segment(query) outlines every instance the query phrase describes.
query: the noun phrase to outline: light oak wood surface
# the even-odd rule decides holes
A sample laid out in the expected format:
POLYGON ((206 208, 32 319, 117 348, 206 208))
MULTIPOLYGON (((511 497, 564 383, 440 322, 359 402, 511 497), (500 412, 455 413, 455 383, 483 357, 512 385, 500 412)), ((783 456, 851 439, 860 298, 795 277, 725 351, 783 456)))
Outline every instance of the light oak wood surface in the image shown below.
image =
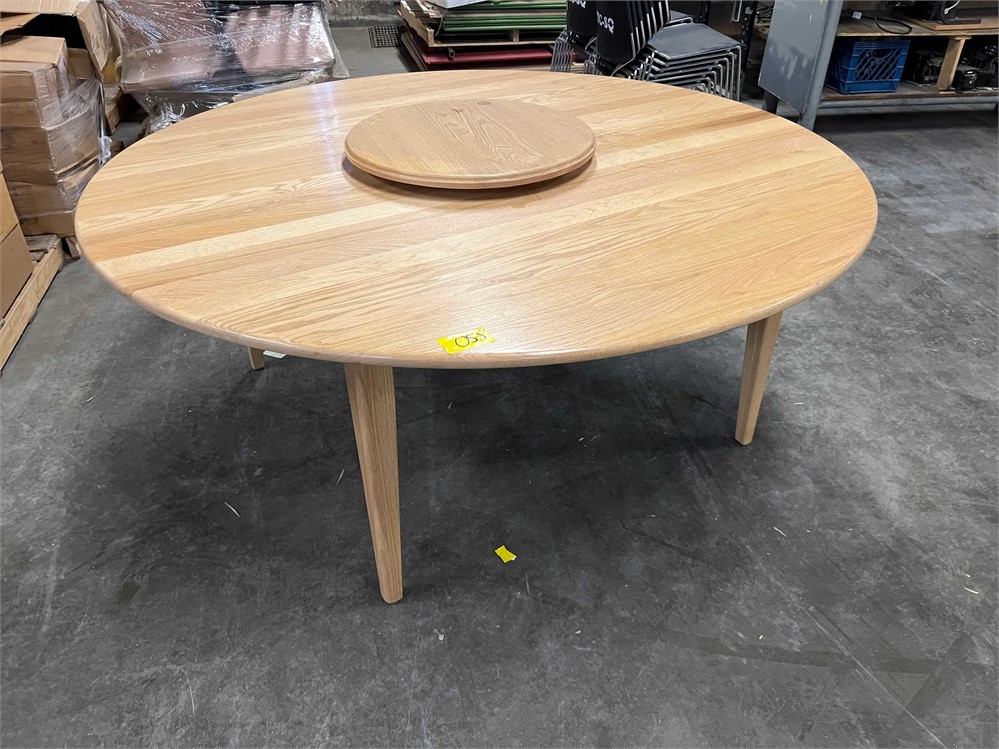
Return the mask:
POLYGON ((748 325, 735 438, 740 444, 748 445, 753 439, 781 319, 781 312, 748 325))
POLYGON ((881 23, 886 28, 880 28, 872 18, 843 21, 837 26, 836 33, 837 37, 945 37, 959 34, 968 36, 977 35, 995 35, 998 31, 994 17, 984 18, 981 24, 939 24, 908 17, 899 19, 882 18, 881 23), (909 25, 910 29, 901 35, 897 33, 900 29, 900 22, 909 25))
POLYGON ((148 310, 188 328, 254 348, 326 360, 410 367, 510 367, 594 359, 660 348, 764 319, 810 296, 840 276, 863 252, 876 226, 876 200, 866 177, 844 153, 814 133, 768 113, 714 96, 655 84, 594 76, 506 71, 453 71, 352 79, 256 97, 193 117, 144 139, 115 157, 89 184, 77 210, 76 229, 84 254, 113 286, 148 310), (596 154, 584 169, 534 186, 462 192, 404 185, 365 174, 344 159, 344 138, 356 123, 387 108, 432 100, 482 98, 537 103, 579 117, 596 136, 596 154), (448 355, 437 339, 484 327, 496 341, 448 355))
POLYGON ((524 185, 548 180, 580 168, 593 156, 595 137, 589 127, 577 118, 553 108, 525 102, 481 99, 438 100, 390 108, 362 120, 349 131, 345 140, 345 154, 353 165, 379 177, 414 185, 456 189, 486 189, 524 185))
POLYGON ((344 367, 361 471, 381 595, 386 602, 393 603, 401 599, 403 594, 401 552, 398 458, 396 427, 396 411, 393 369, 388 367, 348 364, 344 367))

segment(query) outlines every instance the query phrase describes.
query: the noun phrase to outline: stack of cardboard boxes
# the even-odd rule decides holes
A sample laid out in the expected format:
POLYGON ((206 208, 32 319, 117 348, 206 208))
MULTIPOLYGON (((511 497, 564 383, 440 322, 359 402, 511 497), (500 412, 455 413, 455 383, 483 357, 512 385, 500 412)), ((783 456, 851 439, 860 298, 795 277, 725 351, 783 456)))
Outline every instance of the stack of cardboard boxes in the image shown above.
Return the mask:
POLYGON ((102 80, 115 78, 115 55, 104 16, 96 0, 0 0, 0 9, 6 14, 0 18, 0 152, 10 196, 25 234, 74 235, 73 213, 84 187, 106 158, 108 147, 102 80))
POLYGON ((20 37, 0 45, 0 89, 3 93, 0 102, 0 159, 4 164, 11 197, 26 234, 54 233, 63 236, 73 236, 73 212, 82 189, 99 167, 102 108, 99 82, 70 69, 65 41, 54 37, 20 37))
POLYGON ((18 294, 32 273, 33 265, 30 254, 7 189, 4 183, 2 170, 0 170, 0 239, 0 293, 0 318, 5 317, 18 294))

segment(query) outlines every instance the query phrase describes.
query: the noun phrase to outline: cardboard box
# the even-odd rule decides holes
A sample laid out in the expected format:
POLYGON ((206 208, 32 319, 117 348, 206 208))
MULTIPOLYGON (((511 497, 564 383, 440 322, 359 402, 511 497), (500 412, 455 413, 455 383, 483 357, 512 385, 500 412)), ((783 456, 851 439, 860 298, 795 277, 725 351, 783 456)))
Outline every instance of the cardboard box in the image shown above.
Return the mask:
POLYGON ((120 85, 116 84, 109 85, 104 83, 103 88, 103 102, 107 132, 109 134, 113 133, 125 113, 125 98, 120 85))
POLYGON ((46 184, 57 184, 61 181, 62 173, 96 157, 99 153, 99 112, 95 110, 84 111, 56 125, 37 127, 5 127, 0 133, 0 157, 3 161, 6 178, 13 182, 32 182, 46 184))
MULTIPOLYGON (((59 184, 42 184, 12 181, 7 184, 10 200, 22 224, 28 219, 55 213, 70 213, 74 211, 81 195, 88 182, 100 168, 98 160, 93 160, 60 175, 59 184)), ((44 231, 38 233, 59 233, 44 231)), ((37 233, 29 230, 29 234, 37 233)))
POLYGON ((117 82, 116 62, 119 54, 109 29, 107 20, 97 0, 0 0, 0 12, 31 16, 20 21, 22 33, 29 35, 61 37, 67 41, 72 57, 87 56, 101 81, 108 83, 117 82))
POLYGON ((33 269, 33 263, 20 226, 15 226, 0 242, 0 316, 5 316, 22 288, 30 277, 33 269))
POLYGON ((65 42, 60 39, 41 37, 17 37, 0 43, 0 88, 3 102, 22 101, 35 101, 39 107, 49 106, 73 89, 73 84, 68 67, 65 42))
POLYGON ((23 232, 29 236, 39 234, 55 234, 61 237, 75 237, 75 210, 70 212, 56 213, 33 217, 22 220, 21 225, 23 232))
POLYGON ((51 64, 43 63, 10 63, 0 59, 0 90, 3 94, 3 102, 22 101, 39 101, 39 106, 46 106, 58 100, 63 87, 60 83, 60 71, 51 64))
POLYGON ((71 76, 82 78, 94 78, 96 74, 90 58, 86 50, 74 49, 66 45, 66 40, 59 36, 42 33, 35 35, 28 33, 25 29, 30 29, 34 26, 25 21, 37 17, 31 14, 11 15, 0 16, 0 38, 5 44, 23 38, 31 39, 38 43, 42 40, 49 40, 49 44, 56 44, 50 40, 62 41, 64 51, 62 55, 71 76))
POLYGON ((13 204, 12 199, 5 182, 0 175, 0 236, 6 237, 14 227, 18 226, 18 217, 13 204))
MULTIPOLYGON (((53 101, 41 96, 30 100, 16 100, 8 101, 4 98, 0 98, 0 122, 3 127, 33 127, 54 125, 77 114, 85 108, 93 107, 93 102, 98 99, 100 83, 96 80, 78 81, 76 87, 53 101)), ((0 85, 5 80, 0 72, 0 85)))

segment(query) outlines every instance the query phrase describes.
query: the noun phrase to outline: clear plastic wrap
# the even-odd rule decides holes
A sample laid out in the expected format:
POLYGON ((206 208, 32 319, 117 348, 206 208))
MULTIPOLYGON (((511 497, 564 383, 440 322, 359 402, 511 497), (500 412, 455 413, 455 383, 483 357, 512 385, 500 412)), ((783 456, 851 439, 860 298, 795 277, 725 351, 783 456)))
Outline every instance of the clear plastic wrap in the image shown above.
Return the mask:
POLYGON ((326 2, 257 2, 198 0, 101 0, 120 38, 122 51, 121 88, 134 96, 150 114, 150 131, 196 113, 219 106, 245 94, 280 85, 317 82, 348 76, 330 32, 326 2))
MULTIPOLYGON (((42 106, 52 103, 63 97, 78 85, 77 72, 71 67, 65 40, 49 37, 13 36, 4 38, 0 53, 0 82, 3 92, 1 107, 13 102, 37 102, 42 106)), ((4 117, 3 124, 8 122, 4 117)))
POLYGON ((61 121, 71 118, 85 109, 89 110, 100 95, 100 83, 94 79, 78 80, 74 79, 71 86, 58 97, 39 96, 29 100, 0 100, 0 119, 4 128, 17 127, 42 127, 56 124, 61 121))
POLYGON ((103 137, 103 108, 100 84, 94 80, 81 82, 55 101, 48 101, 33 110, 22 106, 27 102, 5 102, 4 115, 9 111, 7 107, 16 105, 23 123, 35 118, 38 122, 22 125, 9 125, 6 118, 0 136, 0 154, 6 179, 11 182, 58 185, 66 172, 75 169, 84 162, 103 159, 108 145, 103 137))
POLYGON ((96 174, 103 162, 100 157, 83 163, 60 175, 59 184, 42 184, 12 181, 8 182, 8 188, 15 210, 26 230, 32 233, 53 233, 65 236, 73 234, 73 214, 80 197, 89 180, 96 174))
MULTIPOLYGON (((71 65, 65 42, 62 38, 23 36, 4 43, 0 71, 0 125, 0 158, 4 165, 4 176, 24 232, 28 234, 53 233, 65 236, 73 234, 73 213, 84 186, 110 155, 110 139, 105 134, 104 100, 102 84, 91 77, 79 77, 83 71, 71 65)), ((85 74, 92 73, 88 59, 85 74)))

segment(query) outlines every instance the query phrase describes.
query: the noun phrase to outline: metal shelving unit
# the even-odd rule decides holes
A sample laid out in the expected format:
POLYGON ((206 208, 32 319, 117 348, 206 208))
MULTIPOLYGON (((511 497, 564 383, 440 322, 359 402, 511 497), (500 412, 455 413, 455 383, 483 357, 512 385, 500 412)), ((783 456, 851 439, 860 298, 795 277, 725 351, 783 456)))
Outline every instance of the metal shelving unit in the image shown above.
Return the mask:
POLYGON ((757 27, 757 34, 767 41, 760 76, 760 86, 765 90, 765 108, 775 112, 778 102, 783 101, 801 112, 799 123, 811 130, 819 109, 828 107, 905 105, 920 106, 962 103, 999 103, 999 91, 983 90, 960 92, 950 90, 965 41, 973 36, 996 35, 999 28, 985 24, 935 30, 911 22, 911 31, 904 34, 890 34, 868 19, 839 22, 844 0, 833 0, 820 4, 805 0, 777 0, 769 27, 757 27), (924 86, 904 82, 893 93, 840 94, 825 87, 825 76, 836 37, 878 37, 882 36, 927 37, 948 38, 948 45, 937 84, 924 86))

